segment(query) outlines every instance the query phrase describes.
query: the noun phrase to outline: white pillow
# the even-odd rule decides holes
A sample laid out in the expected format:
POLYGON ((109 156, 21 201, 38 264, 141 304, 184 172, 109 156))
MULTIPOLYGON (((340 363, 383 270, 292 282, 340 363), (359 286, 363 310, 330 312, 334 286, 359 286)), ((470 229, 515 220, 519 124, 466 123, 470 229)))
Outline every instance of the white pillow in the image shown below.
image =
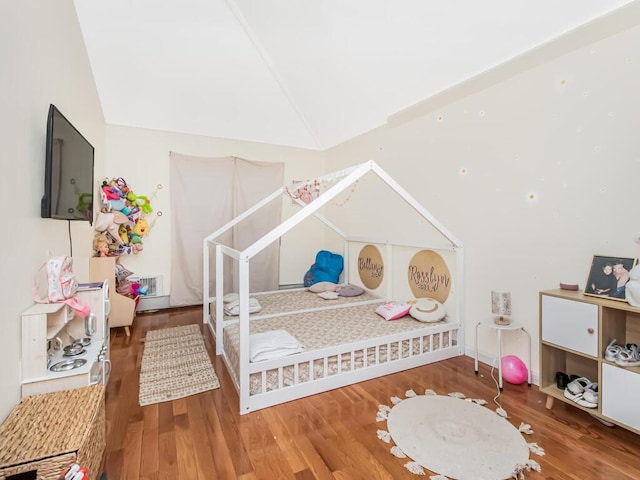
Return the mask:
POLYGON ((419 321, 428 323, 440 321, 446 316, 446 310, 443 304, 432 298, 418 298, 411 307, 409 314, 415 319, 419 321))
POLYGON ((229 293, 223 296, 223 303, 230 303, 239 300, 239 294, 237 293, 229 293))
POLYGON ((404 316, 410 311, 411 305, 406 303, 402 303, 391 301, 377 307, 375 311, 378 315, 382 316, 386 320, 394 320, 400 318, 404 316))
POLYGON ((298 340, 285 330, 276 330, 260 333, 250 334, 249 338, 250 352, 250 361, 255 362, 277 358, 303 352, 305 347, 297 341, 298 340))
POLYGON ((308 290, 314 293, 319 293, 327 291, 328 292, 339 292, 341 287, 341 286, 331 282, 325 281, 321 281, 323 282, 318 282, 308 287, 308 290))
POLYGON ((330 291, 326 291, 324 292, 318 293, 318 296, 326 300, 333 300, 338 299, 339 295, 338 293, 330 291))

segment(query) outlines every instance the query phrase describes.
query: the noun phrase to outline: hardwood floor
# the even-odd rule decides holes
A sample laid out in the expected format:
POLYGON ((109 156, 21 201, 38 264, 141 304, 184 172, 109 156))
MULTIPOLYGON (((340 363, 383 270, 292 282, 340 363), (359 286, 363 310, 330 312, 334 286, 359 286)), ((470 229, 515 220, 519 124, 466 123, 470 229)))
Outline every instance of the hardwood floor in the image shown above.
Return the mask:
MULTIPOLYGON (((403 467, 404 461, 389 454, 389 446, 377 438, 376 431, 387 426, 374 420, 380 403, 389 405, 391 396, 401 396, 410 388, 421 394, 428 387, 443 395, 456 390, 474 398, 482 398, 491 403, 497 391, 488 367, 482 364, 476 377, 471 357, 461 357, 387 376, 240 416, 236 392, 221 360, 215 357, 214 343, 207 328, 202 328, 208 349, 221 383, 218 389, 175 401, 143 407, 138 406, 138 378, 144 338, 148 330, 188 324, 201 324, 201 308, 191 308, 137 316, 129 338, 121 328, 112 330, 112 372, 106 395, 107 435, 105 470, 109 480, 148 479, 196 480, 223 479, 261 480, 282 479, 302 480, 323 479, 417 479, 403 467)), ((512 424, 530 423, 535 433, 525 439, 529 442, 536 442, 546 450, 546 456, 531 456, 541 464, 541 472, 528 472, 525 479, 628 480, 640 478, 640 436, 618 427, 606 427, 582 411, 557 401, 553 411, 545 410, 545 397, 534 387, 506 385, 500 399, 512 424)))

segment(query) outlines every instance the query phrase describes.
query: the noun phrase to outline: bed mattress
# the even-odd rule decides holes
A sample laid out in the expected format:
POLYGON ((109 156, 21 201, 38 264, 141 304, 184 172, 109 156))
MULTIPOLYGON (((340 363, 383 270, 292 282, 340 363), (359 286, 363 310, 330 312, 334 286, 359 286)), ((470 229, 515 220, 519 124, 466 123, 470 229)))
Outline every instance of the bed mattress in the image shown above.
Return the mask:
MULTIPOLYGON (((399 349, 396 341, 389 349, 382 339, 394 334, 421 330, 442 325, 445 321, 438 322, 427 325, 408 316, 392 321, 386 321, 374 312, 377 304, 362 305, 286 315, 264 319, 258 319, 251 322, 251 333, 256 333, 282 329, 287 331, 305 346, 306 352, 377 338, 381 338, 377 361, 375 348, 368 348, 366 354, 366 365, 370 365, 407 357, 413 352, 434 350, 449 342, 449 332, 445 332, 441 339, 437 334, 432 345, 428 336, 421 340, 417 338, 412 341, 404 341, 399 349)), ((326 371, 324 359, 319 352, 319 358, 314 361, 313 378, 321 378, 343 372, 351 371, 352 354, 342 354, 340 362, 336 355, 329 358, 326 371)), ((231 366, 236 371, 231 373, 237 378, 239 359, 239 324, 227 325, 224 330, 224 348, 231 366)), ((278 370, 269 370, 266 376, 266 392, 278 388, 278 370)), ((256 373, 250 377, 250 394, 262 393, 262 374, 256 373)), ((311 379, 308 362, 299 366, 298 383, 305 382, 311 379)), ((362 368, 365 364, 365 351, 359 350, 353 357, 353 369, 362 368)), ((286 367, 284 371, 284 387, 295 384, 293 367, 286 367)))
MULTIPOLYGON (((383 299, 366 291, 361 295, 353 297, 339 297, 333 300, 325 300, 317 294, 310 291, 306 290, 287 290, 268 293, 260 293, 249 295, 259 301, 261 308, 259 312, 250 314, 250 318, 283 314, 289 312, 311 309, 316 309, 376 301, 383 301, 383 299)), ((215 307, 216 301, 211 303, 210 309, 211 317, 215 320, 215 307)), ((238 319, 238 316, 225 315, 223 319, 228 320, 238 319)))

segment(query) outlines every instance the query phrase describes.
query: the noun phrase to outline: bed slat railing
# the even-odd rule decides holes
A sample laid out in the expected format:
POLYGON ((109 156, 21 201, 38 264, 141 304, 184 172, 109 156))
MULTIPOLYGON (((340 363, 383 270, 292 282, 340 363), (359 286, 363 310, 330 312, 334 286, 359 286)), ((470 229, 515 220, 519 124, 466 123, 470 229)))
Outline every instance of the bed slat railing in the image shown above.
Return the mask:
POLYGON ((315 360, 342 354, 352 354, 360 350, 366 351, 369 349, 375 349, 375 364, 386 363, 381 361, 381 347, 386 349, 387 355, 392 344, 413 338, 429 338, 429 351, 433 350, 433 337, 441 339, 448 333, 452 336, 452 333, 460 327, 457 323, 445 323, 441 325, 430 327, 432 331, 424 334, 414 331, 397 333, 391 336, 384 337, 384 342, 380 344, 380 339, 370 339, 358 342, 326 348, 322 350, 324 356, 318 357, 318 351, 312 351, 300 353, 295 355, 261 362, 250 363, 248 369, 249 373, 254 373, 262 371, 264 369, 270 369, 291 364, 294 360, 300 363, 310 363, 310 367, 313 367, 312 362, 315 360))
POLYGON ((437 354, 438 350, 449 349, 455 344, 448 339, 453 338, 456 328, 452 325, 448 325, 448 330, 427 334, 423 333, 407 332, 406 336, 381 343, 371 345, 371 341, 355 344, 351 348, 337 347, 325 352, 324 356, 318 356, 319 351, 297 354, 281 359, 276 359, 251 364, 251 370, 260 373, 260 381, 259 392, 254 392, 251 398, 265 393, 272 394, 275 390, 286 389, 292 386, 304 386, 309 387, 315 381, 320 381, 346 374, 356 373, 371 368, 379 368, 399 362, 406 362, 426 356, 437 354), (277 377, 273 379, 277 385, 267 390, 269 371, 273 375, 277 373, 277 377), (349 361, 349 366, 345 365, 345 361, 349 361))

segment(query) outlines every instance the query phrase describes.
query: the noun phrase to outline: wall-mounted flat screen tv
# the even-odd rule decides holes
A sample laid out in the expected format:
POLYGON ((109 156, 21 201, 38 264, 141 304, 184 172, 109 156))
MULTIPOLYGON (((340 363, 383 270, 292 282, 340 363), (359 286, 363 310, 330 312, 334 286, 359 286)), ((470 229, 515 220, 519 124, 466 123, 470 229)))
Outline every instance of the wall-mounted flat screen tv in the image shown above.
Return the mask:
POLYGON ((47 121, 44 193, 41 202, 41 217, 66 220, 82 220, 92 222, 93 217, 94 159, 94 148, 57 108, 52 104, 49 109, 47 121))

